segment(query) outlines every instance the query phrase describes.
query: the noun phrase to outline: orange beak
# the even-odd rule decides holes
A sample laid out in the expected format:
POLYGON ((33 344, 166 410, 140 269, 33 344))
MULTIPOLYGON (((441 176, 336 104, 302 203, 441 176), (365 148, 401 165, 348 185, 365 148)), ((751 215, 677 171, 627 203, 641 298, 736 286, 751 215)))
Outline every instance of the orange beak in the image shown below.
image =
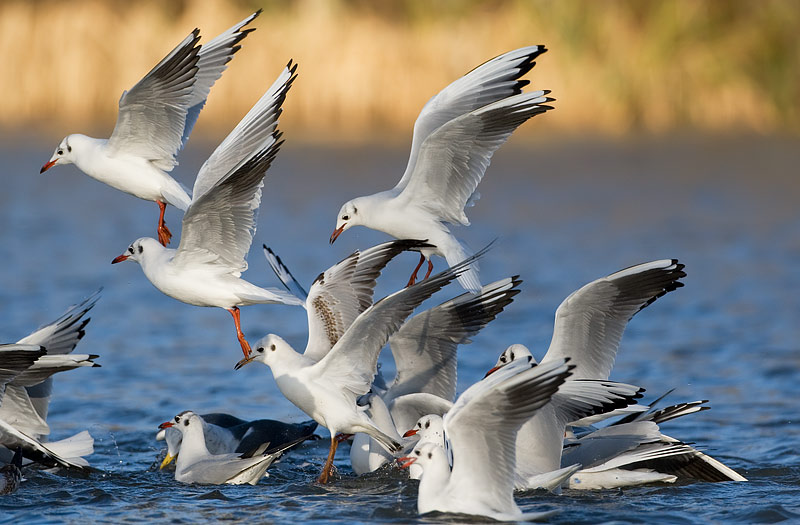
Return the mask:
POLYGON ((56 164, 57 160, 57 159, 49 161, 48 162, 44 164, 40 170, 40 174, 44 173, 46 171, 56 164))
POLYGON ((496 366, 492 368, 485 374, 484 378, 488 377, 490 375, 496 371, 501 367, 498 366, 496 366))
POLYGON ((403 437, 405 438, 413 436, 417 434, 419 430, 415 429, 411 429, 404 433, 403 437))
POLYGON ((396 460, 400 468, 407 468, 417 460, 417 458, 415 457, 411 457, 405 456, 407 457, 401 457, 396 460))
POLYGON ((123 254, 116 257, 112 260, 111 264, 114 264, 122 262, 128 259, 130 257, 127 255, 123 254))
POLYGON ((161 429, 169 428, 174 426, 174 423, 170 421, 166 422, 165 422, 159 425, 158 428, 161 429))
POLYGON ((342 225, 342 226, 334 230, 330 238, 330 244, 333 244, 340 234, 344 231, 345 225, 342 225))

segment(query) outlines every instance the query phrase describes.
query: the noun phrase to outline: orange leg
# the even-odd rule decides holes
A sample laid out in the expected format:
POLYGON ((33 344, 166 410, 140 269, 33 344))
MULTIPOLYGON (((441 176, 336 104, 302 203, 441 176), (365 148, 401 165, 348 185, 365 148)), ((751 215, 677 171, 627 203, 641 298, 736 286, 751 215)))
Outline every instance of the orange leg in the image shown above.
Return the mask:
POLYGON ((433 264, 431 260, 428 260, 428 267, 427 272, 423 280, 427 279, 430 276, 433 269, 433 264))
POLYGON ((241 329, 240 322, 240 311, 238 307, 234 306, 232 309, 228 309, 232 316, 233 316, 237 333, 237 337, 240 343, 245 359, 249 358, 251 350, 249 345, 241 329))
POLYGON ((338 446, 338 441, 335 435, 331 435, 331 444, 328 456, 322 471, 319 478, 318 477, 318 482, 322 484, 326 484, 330 478, 333 465, 334 456, 338 446))
POLYGON ((160 201, 156 201, 158 205, 160 210, 159 221, 157 230, 158 234, 158 239, 161 244, 166 247, 169 243, 172 236, 164 221, 164 217, 166 208, 166 203, 160 201))
POLYGON ((416 281, 417 274, 421 267, 425 259, 424 255, 421 252, 419 262, 412 274, 408 282, 407 287, 412 286, 416 281))

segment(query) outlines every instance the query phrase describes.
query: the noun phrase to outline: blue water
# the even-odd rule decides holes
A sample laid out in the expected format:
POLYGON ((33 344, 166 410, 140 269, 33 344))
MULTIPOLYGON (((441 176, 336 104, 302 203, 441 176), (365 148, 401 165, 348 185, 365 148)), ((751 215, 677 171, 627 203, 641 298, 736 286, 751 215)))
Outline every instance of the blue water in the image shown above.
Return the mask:
MULTIPOLYGON (((476 249, 499 236, 499 243, 481 263, 484 282, 521 273, 523 293, 459 355, 459 390, 478 380, 508 343, 522 342, 541 356, 550 340, 553 311, 564 297, 582 284, 637 262, 674 256, 686 264, 686 286, 659 300, 635 317, 624 337, 612 378, 646 387, 651 398, 675 387, 671 401, 710 399, 711 410, 662 425, 668 435, 693 443, 751 479, 746 483, 684 483, 582 493, 567 490, 560 496, 534 492, 517 497, 523 510, 560 510, 552 522, 744 523, 800 520, 800 461, 798 457, 800 377, 800 185, 800 144, 796 139, 683 136, 622 141, 588 139, 529 141, 516 138, 499 152, 480 187, 482 198, 468 213, 474 225, 457 233, 476 249)), ((183 305, 155 291, 135 264, 109 265, 134 238, 154 235, 157 206, 114 191, 66 166, 38 175, 58 137, 7 140, 2 152, 0 206, 0 300, 3 306, 0 330, 4 342, 15 341, 100 287, 105 287, 77 353, 99 353, 102 366, 58 375, 49 420, 55 440, 88 428, 96 440, 91 462, 99 471, 86 475, 26 469, 26 483, 14 494, 0 498, 0 523, 195 521, 318 522, 432 522, 442 517, 416 518, 416 484, 391 471, 356 479, 350 470, 345 446, 336 459, 341 479, 327 487, 313 483, 327 451, 327 439, 308 444, 276 464, 258 486, 187 487, 156 467, 162 444, 153 440, 157 425, 185 409, 229 412, 244 418, 305 419, 304 415, 282 398, 266 368, 256 364, 234 372, 240 353, 228 312, 183 305)), ((405 167, 406 147, 304 147, 290 140, 269 173, 247 278, 261 285, 277 285, 261 257, 260 244, 266 242, 281 255, 303 284, 350 252, 386 240, 384 235, 359 228, 346 232, 332 248, 327 241, 340 205, 349 198, 389 188, 405 167)), ((251 342, 268 332, 279 333, 298 347, 305 343, 305 317, 302 309, 267 305, 242 309, 243 328, 251 342)), ((400 256, 381 277, 376 298, 403 286, 417 256, 400 256)), ((212 145, 192 143, 176 173, 187 186, 212 145)), ((170 208, 166 219, 178 238, 179 212, 170 208)), ((454 286, 434 298, 438 303, 461 292, 454 286)))

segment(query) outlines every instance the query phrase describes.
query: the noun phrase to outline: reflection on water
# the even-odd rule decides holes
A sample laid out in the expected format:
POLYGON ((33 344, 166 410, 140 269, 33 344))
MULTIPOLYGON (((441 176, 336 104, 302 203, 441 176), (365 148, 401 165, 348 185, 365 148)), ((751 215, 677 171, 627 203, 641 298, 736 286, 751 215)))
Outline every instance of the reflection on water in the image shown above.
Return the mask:
MULTIPOLYGON (((520 273, 525 282, 514 303, 460 354, 460 390, 475 381, 508 343, 523 342, 541 356, 549 341, 553 311, 565 296, 586 282, 629 265, 657 258, 676 257, 686 264, 686 287, 661 299, 634 319, 624 338, 612 379, 644 385, 652 397, 676 387, 672 400, 710 399, 713 410, 668 423, 663 430, 674 437, 696 443, 751 479, 749 484, 691 484, 556 496, 531 493, 519 498, 524 509, 563 509, 554 521, 567 523, 604 521, 774 521, 799 517, 796 482, 800 469, 794 447, 800 428, 795 419, 800 361, 800 271, 800 184, 797 179, 800 150, 795 139, 680 137, 623 142, 591 140, 513 142, 499 152, 479 189, 483 197, 468 213, 474 225, 457 233, 476 249, 499 236, 499 245, 481 262, 484 281, 520 273)), ((2 222, 0 297, 5 305, 0 331, 6 341, 16 340, 99 287, 106 287, 78 351, 98 353, 103 367, 59 375, 50 417, 55 439, 88 427, 97 440, 92 463, 101 471, 86 477, 30 470, 20 492, 0 500, 4 520, 74 520, 86 517, 108 521, 247 518, 407 522, 415 516, 415 487, 393 472, 353 479, 344 452, 336 463, 345 480, 326 488, 311 484, 328 448, 324 440, 286 458, 258 487, 186 487, 152 468, 161 445, 152 440, 158 423, 184 409, 231 412, 246 418, 267 417, 297 421, 305 417, 280 396, 266 368, 255 366, 233 371, 239 352, 227 312, 181 305, 150 287, 136 265, 109 265, 134 238, 154 234, 157 206, 114 191, 65 166, 39 176, 38 169, 50 154, 50 141, 7 142, 3 155, 0 215, 2 222)), ((261 242, 275 249, 304 283, 353 250, 385 240, 384 235, 360 228, 347 231, 332 248, 327 243, 340 205, 348 198, 390 188, 402 173, 407 153, 404 148, 314 148, 288 144, 271 168, 247 278, 261 285, 276 285, 260 254, 261 242)), ((243 329, 252 341, 268 331, 278 333, 297 346, 304 344, 305 314, 299 307, 255 306, 242 309, 243 329)), ((375 296, 382 296, 404 284, 416 256, 405 255, 387 269, 375 296)), ((187 186, 210 147, 192 144, 177 175, 187 186)), ((177 234, 180 213, 170 208, 166 220, 177 234)), ((433 299, 440 302, 461 292, 454 286, 433 299)))

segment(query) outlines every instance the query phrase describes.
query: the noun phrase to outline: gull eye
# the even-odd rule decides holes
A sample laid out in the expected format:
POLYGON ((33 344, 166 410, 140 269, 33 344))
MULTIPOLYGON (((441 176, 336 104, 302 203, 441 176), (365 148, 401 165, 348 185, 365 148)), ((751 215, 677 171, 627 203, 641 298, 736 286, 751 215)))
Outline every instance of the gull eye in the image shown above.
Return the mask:
POLYGON ((506 362, 506 358, 505 354, 504 354, 500 356, 500 361, 501 363, 505 363, 506 362))
POLYGON ((421 456, 421 452, 418 450, 416 452, 415 450, 415 454, 418 456, 421 456))
POLYGON ((143 248, 140 244, 138 247, 138 252, 140 255, 143 251, 143 248))
POLYGON ((134 250, 132 246, 129 246, 128 251, 129 252, 132 254, 134 253, 134 250))
POLYGON ((258 351, 256 352, 263 353, 264 349, 263 347, 259 347, 255 350, 258 351))
POLYGON ((275 351, 276 350, 276 346, 274 343, 270 345, 270 349, 271 351, 275 351))
POLYGON ((180 417, 176 415, 174 419, 176 423, 180 423, 180 417))
POLYGON ((60 148, 57 152, 58 155, 63 155, 63 150, 61 149, 60 148))
POLYGON ((342 220, 349 220, 349 215, 343 215, 342 218, 342 220))

